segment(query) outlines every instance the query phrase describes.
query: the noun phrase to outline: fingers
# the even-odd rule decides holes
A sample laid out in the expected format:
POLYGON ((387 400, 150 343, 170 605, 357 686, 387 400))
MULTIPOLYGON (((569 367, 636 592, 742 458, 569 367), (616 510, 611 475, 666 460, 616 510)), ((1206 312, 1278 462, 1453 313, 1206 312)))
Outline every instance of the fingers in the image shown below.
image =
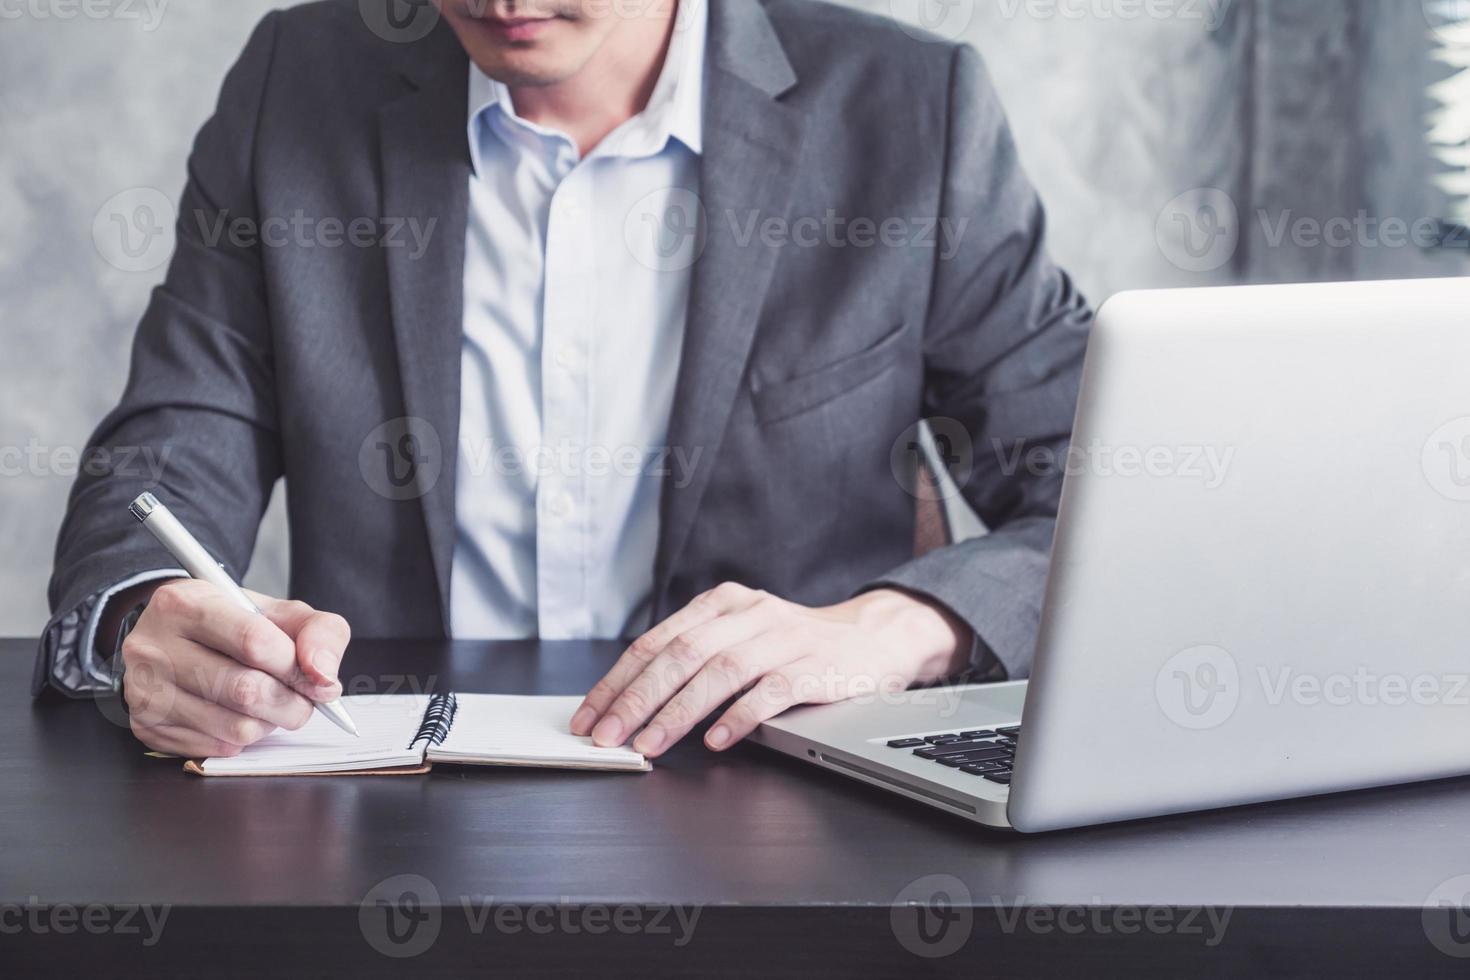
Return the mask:
POLYGON ((231 744, 201 733, 168 724, 146 727, 134 720, 131 727, 136 737, 154 751, 186 758, 228 757, 240 754, 241 746, 231 744))
POLYGON ((126 666, 125 685, 130 712, 156 723, 177 720, 178 705, 189 702, 183 694, 217 704, 234 713, 256 719, 266 726, 263 733, 278 727, 296 730, 311 718, 312 703, 267 673, 243 666, 223 655, 181 638, 175 638, 167 654, 147 641, 130 637, 125 647, 126 666))
POLYGON ((268 722, 271 726, 297 730, 311 718, 312 702, 269 674, 242 665, 220 654, 188 641, 182 641, 174 659, 178 687, 236 712, 268 722))
POLYGON ((346 619, 334 613, 322 612, 299 600, 281 600, 251 595, 268 618, 294 641, 297 666, 306 684, 297 686, 303 693, 317 701, 332 700, 341 695, 339 669, 351 637, 350 627, 346 619))
POLYGON ((125 677, 124 692, 130 708, 130 725, 135 735, 151 748, 172 754, 190 756, 235 755, 245 746, 261 739, 275 728, 270 723, 235 712, 176 687, 168 689, 165 697, 138 695, 125 677))
POLYGON ((145 726, 168 725, 207 736, 222 742, 241 747, 252 744, 269 734, 277 727, 267 722, 239 713, 206 700, 190 692, 181 689, 175 692, 166 717, 159 717, 149 712, 134 715, 138 723, 145 726))
POLYGON ((710 729, 705 738, 706 746, 717 751, 723 750, 749 735, 760 723, 805 700, 800 691, 802 678, 821 676, 825 663, 816 657, 804 657, 768 673, 748 692, 733 704, 710 729))
POLYGON ((207 583, 190 580, 177 580, 158 588, 150 600, 145 616, 157 617, 167 624, 167 631, 224 654, 239 662, 289 682, 296 672, 295 643, 269 617, 251 613, 237 605, 219 590, 207 583))
POLYGON ((665 703, 694 678, 716 654, 763 632, 776 623, 778 599, 763 597, 743 609, 722 616, 673 638, 617 696, 592 731, 593 743, 606 746, 622 744, 631 734, 646 724, 665 703))
POLYGON ((305 673, 312 678, 323 692, 330 692, 317 700, 328 700, 341 694, 337 675, 351 635, 346 619, 334 613, 314 612, 301 629, 296 638, 298 661, 305 673))
POLYGON ((643 754, 655 757, 681 739, 701 720, 769 671, 800 657, 803 639, 796 633, 764 633, 752 640, 737 644, 711 657, 693 680, 676 693, 634 740, 633 748, 643 754))
POLYGON ((722 615, 751 605, 764 594, 733 583, 727 583, 702 594, 637 639, 623 654, 608 673, 590 691, 573 717, 570 728, 573 734, 588 736, 617 698, 662 650, 679 635, 711 621, 722 615))

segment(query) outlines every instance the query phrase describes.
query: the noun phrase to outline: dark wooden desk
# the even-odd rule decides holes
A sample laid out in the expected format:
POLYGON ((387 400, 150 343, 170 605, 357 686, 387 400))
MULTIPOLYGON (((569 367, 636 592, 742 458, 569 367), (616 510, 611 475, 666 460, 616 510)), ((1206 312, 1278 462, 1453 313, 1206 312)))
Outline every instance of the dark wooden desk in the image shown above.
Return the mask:
MULTIPOLYGON (((996 834, 750 746, 712 757, 692 738, 644 776, 442 769, 427 777, 200 779, 183 775, 177 762, 145 758, 108 703, 28 699, 33 642, 0 640, 0 975, 352 975, 680 974, 1006 976, 1073 969, 1133 975, 1462 974, 1469 964, 1470 930, 1448 912, 1423 912, 1436 888, 1464 900, 1470 876, 1470 781, 1455 781, 1033 838, 996 834), (956 907, 929 915, 904 903, 950 892, 956 907)), ((580 694, 617 652, 615 645, 591 643, 358 643, 343 676, 358 694, 413 683, 470 691, 580 694)))

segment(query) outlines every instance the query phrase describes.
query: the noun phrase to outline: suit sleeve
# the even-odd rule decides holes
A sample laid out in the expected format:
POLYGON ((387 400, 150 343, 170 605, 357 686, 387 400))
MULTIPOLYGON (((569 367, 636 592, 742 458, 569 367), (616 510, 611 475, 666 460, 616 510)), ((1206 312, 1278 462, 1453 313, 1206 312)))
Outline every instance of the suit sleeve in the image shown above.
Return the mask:
POLYGON ((242 246, 245 237, 219 233, 223 221, 257 220, 253 173, 255 139, 275 45, 275 14, 258 26, 224 82, 214 114, 195 137, 177 221, 177 245, 163 284, 154 291, 135 336, 125 394, 91 436, 58 538, 48 596, 53 617, 43 634, 33 686, 35 694, 49 685, 74 695, 88 693, 84 679, 97 674, 84 624, 96 622, 102 600, 119 585, 174 568, 176 563, 127 513, 128 502, 145 490, 154 491, 233 574, 242 575, 252 553, 259 523, 281 471, 268 305, 258 245, 242 246))
POLYGON ((985 536, 936 550, 899 568, 869 587, 898 587, 944 604, 974 629, 977 641, 972 672, 994 676, 997 662, 1011 680, 1029 675, 1037 631, 1091 312, 1067 275, 1045 254, 1045 211, 1025 176, 1003 112, 977 52, 963 45, 953 52, 941 214, 960 234, 953 255, 937 256, 925 338, 925 411, 928 418, 955 419, 968 435, 973 468, 960 490, 990 531, 985 536))

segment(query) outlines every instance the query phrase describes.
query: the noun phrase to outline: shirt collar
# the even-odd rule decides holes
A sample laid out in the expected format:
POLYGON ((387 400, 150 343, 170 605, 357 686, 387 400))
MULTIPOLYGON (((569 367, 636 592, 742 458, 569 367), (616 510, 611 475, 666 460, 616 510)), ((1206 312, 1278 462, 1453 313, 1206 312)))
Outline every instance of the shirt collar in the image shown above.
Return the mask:
MULTIPOLYGON (((705 54, 708 19, 708 0, 679 0, 672 35, 660 74, 644 110, 615 129, 594 150, 592 155, 651 156, 661 152, 671 138, 677 140, 697 155, 702 152, 702 112, 705 54)), ((516 113, 508 86, 488 76, 471 60, 469 67, 468 119, 467 126, 470 155, 475 174, 481 174, 481 142, 492 114, 497 114, 515 127, 544 137, 563 135, 524 119, 516 113)))

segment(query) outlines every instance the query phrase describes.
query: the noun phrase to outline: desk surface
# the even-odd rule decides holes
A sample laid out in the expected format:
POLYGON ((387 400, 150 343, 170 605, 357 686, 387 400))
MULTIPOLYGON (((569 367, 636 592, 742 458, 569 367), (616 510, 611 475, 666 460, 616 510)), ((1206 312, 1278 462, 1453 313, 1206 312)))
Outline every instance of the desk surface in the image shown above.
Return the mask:
MULTIPOLYGON (((414 976, 468 969, 552 974, 578 964, 608 974, 722 972, 1006 975, 1075 965, 1200 973, 1333 967, 1350 974, 1459 972, 1470 953, 1470 931, 1448 913, 1424 912, 1438 894, 1470 895, 1470 843, 1470 780, 1451 781, 1028 838, 995 833, 749 745, 716 757, 691 737, 644 775, 441 768, 427 777, 204 779, 184 776, 177 762, 149 759, 120 722, 116 703, 27 697, 34 643, 0 640, 0 960, 72 970, 102 956, 114 973, 196 973, 201 961, 252 974, 276 956, 304 974, 327 963, 370 977, 410 965, 414 976), (387 916, 397 908, 404 917, 383 951, 387 916), (169 916, 148 945, 148 910, 169 916), (906 907, 939 893, 937 912, 906 907), (121 918, 135 905, 131 931, 121 918)), ((581 694, 619 651, 608 643, 356 643, 343 673, 352 694, 416 689, 581 694)))

